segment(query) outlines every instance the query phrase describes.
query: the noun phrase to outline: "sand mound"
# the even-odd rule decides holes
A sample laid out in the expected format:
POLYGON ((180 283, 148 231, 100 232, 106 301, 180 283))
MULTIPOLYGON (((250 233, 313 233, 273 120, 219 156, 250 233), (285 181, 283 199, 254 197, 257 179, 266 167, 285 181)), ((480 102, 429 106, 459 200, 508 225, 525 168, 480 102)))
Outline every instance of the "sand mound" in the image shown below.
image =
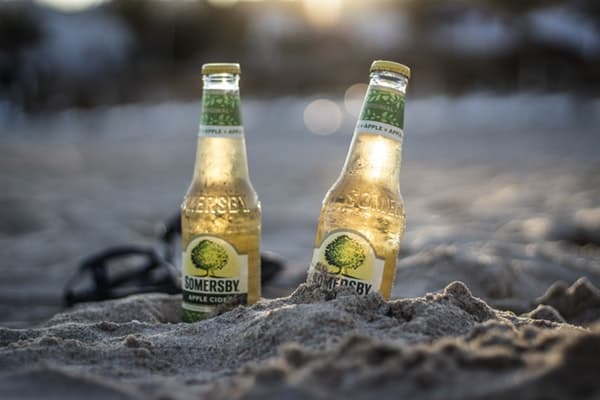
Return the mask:
POLYGON ((490 305, 498 309, 509 310, 519 314, 527 312, 539 304, 544 292, 557 281, 572 282, 585 275, 589 283, 600 287, 600 253, 598 247, 584 247, 570 246, 559 243, 539 243, 521 244, 496 241, 486 241, 482 243, 472 243, 468 245, 441 245, 421 250, 400 259, 395 282, 394 294, 405 296, 417 296, 442 289, 450 282, 457 280, 466 283, 474 295, 485 300, 490 305))
POLYGON ((600 394, 596 373, 600 365, 598 350, 600 346, 600 325, 594 327, 591 332, 574 332, 568 327, 551 331, 530 326, 524 329, 516 329, 509 324, 493 321, 484 323, 468 335, 457 339, 442 339, 429 343, 412 346, 400 346, 364 337, 352 336, 330 351, 310 352, 296 346, 283 347, 278 357, 260 366, 248 369, 236 377, 220 382, 210 394, 217 398, 240 399, 396 399, 400 398, 427 399, 542 399, 595 398, 600 394))
POLYGON ((551 286, 544 295, 537 300, 538 304, 543 304, 551 306, 559 312, 567 321, 580 325, 585 325, 600 319, 600 290, 593 285, 587 278, 580 278, 570 287, 564 282, 560 281, 551 286))
MULTIPOLYGON (((559 312, 546 305, 528 317, 496 310, 474 297, 462 283, 454 282, 440 292, 421 297, 386 301, 376 294, 360 297, 343 288, 330 291, 302 285, 289 297, 265 301, 248 308, 240 307, 208 320, 193 324, 178 324, 180 297, 164 295, 140 295, 120 300, 81 306, 70 312, 58 315, 39 328, 0 330, 0 398, 24 397, 67 398, 92 394, 106 398, 192 398, 208 394, 216 398, 329 398, 343 397, 369 398, 380 393, 383 399, 401 395, 425 398, 479 398, 515 392, 520 395, 554 393, 547 388, 536 389, 537 384, 575 375, 568 369, 585 366, 596 372, 599 365, 600 326, 588 331, 562 322, 559 312)), ((578 374, 561 393, 597 389, 589 386, 584 374, 578 374)))

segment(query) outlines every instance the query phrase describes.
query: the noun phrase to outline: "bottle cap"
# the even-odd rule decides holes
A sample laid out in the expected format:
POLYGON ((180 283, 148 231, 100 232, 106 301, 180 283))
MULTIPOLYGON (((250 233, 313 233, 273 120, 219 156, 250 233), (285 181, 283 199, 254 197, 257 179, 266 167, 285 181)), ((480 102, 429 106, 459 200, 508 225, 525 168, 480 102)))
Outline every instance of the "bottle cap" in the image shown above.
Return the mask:
POLYGON ((203 75, 223 73, 238 74, 241 72, 239 63, 207 63, 203 65, 201 71, 203 75))
POLYGON ((379 71, 388 71, 398 73, 410 78, 410 68, 402 64, 390 61, 382 60, 374 60, 370 68, 370 72, 379 71))

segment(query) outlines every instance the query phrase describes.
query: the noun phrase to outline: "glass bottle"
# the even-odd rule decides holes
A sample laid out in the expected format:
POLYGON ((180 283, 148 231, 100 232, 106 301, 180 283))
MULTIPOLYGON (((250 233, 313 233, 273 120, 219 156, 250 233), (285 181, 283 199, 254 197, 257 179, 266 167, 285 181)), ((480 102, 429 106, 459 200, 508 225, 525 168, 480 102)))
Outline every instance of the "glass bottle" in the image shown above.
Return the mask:
POLYGON ((377 60, 370 67, 370 82, 348 154, 342 172, 324 198, 318 223, 313 256, 307 281, 331 288, 335 286, 350 286, 360 294, 379 292, 386 298, 390 297, 396 270, 396 262, 405 225, 405 215, 399 180, 403 134, 405 94, 410 72, 408 67, 394 62, 377 60))
POLYGON ((249 178, 243 126, 241 119, 239 85, 240 69, 239 64, 204 64, 202 70, 204 86, 203 91, 201 120, 198 133, 196 158, 193 178, 181 206, 182 239, 183 251, 182 263, 183 321, 191 322, 206 318, 219 304, 228 303, 251 304, 260 299, 260 244, 261 216, 260 203, 249 178))

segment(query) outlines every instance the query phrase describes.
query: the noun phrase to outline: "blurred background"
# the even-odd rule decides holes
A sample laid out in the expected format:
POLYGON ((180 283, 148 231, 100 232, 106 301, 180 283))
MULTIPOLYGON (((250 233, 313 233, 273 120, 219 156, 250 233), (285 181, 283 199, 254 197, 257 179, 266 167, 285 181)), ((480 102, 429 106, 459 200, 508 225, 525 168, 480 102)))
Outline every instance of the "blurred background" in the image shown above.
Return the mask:
POLYGON ((600 3, 594 0, 450 1, 422 0, 1 0, 0 5, 0 264, 0 322, 17 326, 42 320, 61 308, 61 290, 83 257, 111 245, 130 243, 155 244, 158 224, 176 212, 192 174, 201 90, 200 66, 206 62, 241 62, 241 87, 251 178, 263 204, 263 247, 282 256, 289 265, 266 294, 284 295, 302 280, 310 258, 321 199, 340 171, 368 81, 368 68, 373 59, 391 59, 411 66, 412 72, 407 98, 402 185, 408 220, 394 295, 411 296, 438 289, 454 278, 466 281, 473 291, 493 304, 516 310, 559 278, 570 282, 581 275, 600 283, 600 3))
POLYGON ((71 107, 86 108, 151 100, 196 99, 199 94, 198 67, 207 60, 237 60, 244 65, 244 89, 255 96, 311 95, 317 92, 337 93, 348 87, 350 82, 365 82, 365 67, 375 58, 400 60, 413 68, 416 75, 411 84, 411 94, 420 96, 444 93, 455 95, 484 90, 506 93, 522 91, 566 92, 586 96, 597 96, 600 83, 600 6, 594 0, 528 0, 517 2, 494 0, 471 1, 401 0, 179 0, 175 1, 145 0, 61 0, 17 1, 5 0, 0 3, 0 101, 3 119, 22 113, 53 111, 71 107))

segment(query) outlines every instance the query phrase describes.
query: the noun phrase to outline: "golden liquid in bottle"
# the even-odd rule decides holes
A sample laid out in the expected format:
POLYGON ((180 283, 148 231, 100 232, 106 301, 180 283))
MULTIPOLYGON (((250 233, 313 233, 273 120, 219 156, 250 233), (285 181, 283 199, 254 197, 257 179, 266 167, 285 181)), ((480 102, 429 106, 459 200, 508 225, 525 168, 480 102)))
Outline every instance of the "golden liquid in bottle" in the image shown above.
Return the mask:
POLYGON ((396 260, 399 252, 400 242, 405 226, 405 213, 399 185, 399 176, 402 142, 379 134, 366 133, 358 131, 355 135, 343 172, 325 197, 319 219, 314 248, 319 248, 326 237, 335 230, 348 230, 358 232, 370 242, 377 258, 384 260, 383 275, 380 288, 375 288, 386 298, 390 297, 396 269, 396 260))
MULTIPOLYGON (((248 266, 248 288, 247 300, 250 305, 260 299, 260 245, 261 213, 258 198, 248 178, 245 144, 243 136, 233 137, 200 137, 198 139, 194 177, 181 207, 182 223, 182 243, 184 252, 191 240, 200 235, 212 235, 224 240, 233 246, 238 254, 247 256, 248 266)), ((184 321, 187 315, 184 309, 184 321)))

